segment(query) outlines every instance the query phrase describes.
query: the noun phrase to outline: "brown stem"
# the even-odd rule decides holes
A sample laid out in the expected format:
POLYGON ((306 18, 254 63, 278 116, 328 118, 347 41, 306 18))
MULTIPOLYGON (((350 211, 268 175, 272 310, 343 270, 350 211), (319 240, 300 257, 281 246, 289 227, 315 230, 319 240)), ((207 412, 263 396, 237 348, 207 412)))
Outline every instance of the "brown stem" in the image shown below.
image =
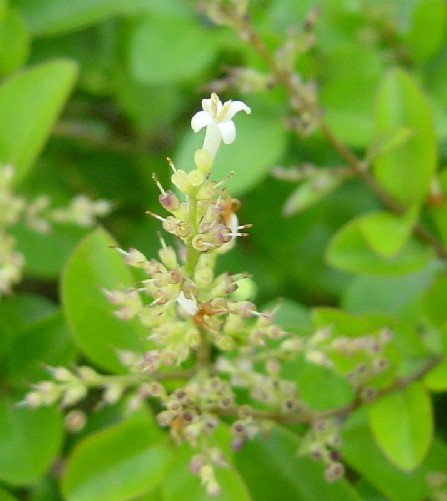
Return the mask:
MULTIPOLYGON (((301 102, 301 111, 309 111, 315 115, 315 104, 305 95, 294 81, 292 73, 281 68, 253 28, 248 17, 233 19, 234 25, 239 33, 244 37, 261 57, 269 68, 276 82, 280 84, 286 91, 291 102, 297 101, 301 102)), ((402 215, 405 211, 404 207, 387 192, 377 181, 367 169, 368 165, 365 161, 360 160, 337 136, 328 125, 320 114, 318 121, 320 129, 327 140, 347 163, 355 176, 362 180, 383 204, 386 208, 398 215, 402 215)), ((419 222, 413 227, 413 234, 432 248, 440 259, 447 260, 447 248, 419 222)))
MULTIPOLYGON (((274 421, 281 424, 291 424, 298 423, 310 424, 322 419, 347 415, 363 406, 373 402, 389 394, 406 388, 416 381, 421 379, 432 369, 443 360, 443 357, 438 356, 427 360, 425 364, 416 371, 408 376, 403 378, 397 379, 390 385, 378 391, 374 398, 367 400, 362 399, 359 395, 349 404, 336 408, 318 412, 310 411, 301 411, 294 413, 285 413, 278 411, 253 410, 251 414, 254 418, 274 421)), ((239 409, 235 407, 224 409, 216 407, 211 407, 207 410, 221 416, 235 417, 239 417, 239 409)))

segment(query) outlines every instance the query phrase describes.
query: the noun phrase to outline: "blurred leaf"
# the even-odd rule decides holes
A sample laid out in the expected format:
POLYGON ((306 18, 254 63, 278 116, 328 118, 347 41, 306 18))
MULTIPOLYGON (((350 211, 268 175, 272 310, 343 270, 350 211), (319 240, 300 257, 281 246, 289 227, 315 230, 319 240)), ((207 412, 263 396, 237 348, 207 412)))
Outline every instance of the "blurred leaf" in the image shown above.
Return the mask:
MULTIPOLYGON (((346 271, 376 275, 397 275, 415 271, 426 266, 432 254, 431 249, 411 238, 400 252, 391 257, 383 257, 375 253, 366 239, 362 230, 362 225, 367 215, 358 217, 344 225, 333 237, 326 251, 326 260, 332 265, 346 271)), ((396 246, 395 236, 388 234, 384 237, 391 240, 391 249, 396 246)))
POLYGON ((0 403, 0 480, 15 485, 27 485, 33 483, 38 479, 48 470, 58 454, 62 444, 63 434, 62 420, 59 410, 53 407, 44 407, 33 409, 18 407, 16 402, 3 398, 0 403))
POLYGON ((395 315, 412 323, 416 323, 420 315, 422 307, 422 294, 426 289, 430 282, 434 273, 434 269, 428 268, 416 273, 400 276, 356 276, 345 289, 342 301, 343 308, 352 313, 379 313, 395 315))
POLYGON ((21 67, 25 62, 28 56, 30 41, 26 25, 18 10, 10 8, 2 18, 0 15, 0 75, 6 75, 21 67))
MULTIPOLYGON (((192 474, 189 468, 189 465, 194 452, 189 443, 185 443, 177 449, 170 467, 169 479, 162 485, 162 497, 163 501, 178 501, 185 498, 185 496, 194 501, 209 501, 210 497, 206 492, 205 488, 201 483, 199 477, 192 474)), ((215 472, 217 480, 221 488, 220 494, 211 498, 217 501, 251 501, 251 497, 244 482, 239 473, 232 467, 227 468, 216 468, 215 472)))
POLYGON ((71 252, 72 252, 79 240, 88 233, 89 229, 77 227, 71 224, 63 225, 58 225, 52 229, 50 233, 39 233, 34 231, 23 223, 19 223, 12 228, 11 232, 17 240, 19 248, 25 258, 25 275, 31 275, 42 278, 58 278, 62 268, 71 252))
POLYGON ((434 280, 426 292, 423 298, 423 305, 424 313, 433 324, 437 326, 442 326, 447 320, 447 273, 440 273, 434 280))
MULTIPOLYGON (((235 175, 226 184, 231 194, 239 196, 253 188, 267 174, 274 164, 280 160, 286 146, 286 132, 277 117, 272 116, 271 112, 254 111, 250 116, 237 116, 235 120, 237 129, 237 139, 233 144, 227 145, 223 144, 218 151, 212 173, 213 179, 220 180, 234 170, 235 175)), ((204 131, 195 134, 191 131, 186 134, 178 147, 175 157, 176 166, 188 171, 193 169, 193 156, 196 149, 201 148, 203 143, 204 131)))
POLYGON ((434 221, 437 230, 444 245, 447 245, 447 173, 447 169, 443 169, 438 176, 439 200, 433 200, 428 204, 428 208, 430 215, 434 221))
POLYGON ((43 379, 48 376, 44 367, 70 364, 76 355, 77 351, 69 334, 65 319, 60 311, 54 314, 34 323, 21 331, 16 337, 11 347, 8 362, 8 378, 15 386, 22 387, 32 381, 43 379))
POLYGON ((417 216, 417 210, 409 210, 404 217, 399 217, 391 213, 383 211, 378 211, 366 214, 361 219, 359 224, 360 230, 365 239, 373 251, 380 256, 386 258, 392 258, 402 250, 409 238, 417 216))
POLYGON ((56 61, 42 64, 24 72, 15 75, 2 83, 0 87, 0 121, 2 133, 0 137, 0 163, 13 165, 16 170, 15 183, 19 183, 24 177, 45 143, 72 87, 76 76, 76 67, 74 63, 67 61, 56 61))
POLYGON ((205 26, 200 26, 194 18, 189 19, 176 16, 169 16, 165 15, 152 15, 140 21, 135 28, 130 42, 129 57, 131 72, 137 82, 154 85, 161 85, 195 79, 213 60, 216 56, 219 45, 216 36, 216 32, 205 26))
POLYGON ((409 49, 412 56, 417 60, 424 60, 430 58, 440 47, 445 38, 447 23, 447 7, 444 0, 418 0, 413 7, 411 17, 411 23, 408 32, 404 34, 404 40, 409 49))
POLYGON ((442 362, 437 365, 430 371, 427 374, 424 378, 424 383, 430 391, 439 392, 443 392, 447 390, 447 360, 443 360, 442 362))
POLYGON ((378 138, 390 134, 397 129, 402 127, 410 129, 414 134, 409 140, 399 146, 375 159, 374 166, 374 173, 381 185, 404 206, 410 206, 421 202, 427 194, 436 165, 437 148, 431 112, 425 97, 411 77, 401 70, 393 69, 386 73, 379 87, 375 109, 375 133, 378 138))
POLYGON ((86 438, 77 445, 69 459, 62 480, 62 490, 67 501, 97 501, 101 499, 109 501, 128 501, 154 488, 164 480, 171 457, 171 452, 166 444, 162 434, 155 425, 148 420, 146 416, 138 414, 130 417, 126 421, 86 438))
POLYGON ((429 395, 421 383, 415 382, 406 388, 387 395, 372 404, 369 410, 369 422, 374 436, 383 452, 391 462, 403 470, 410 471, 417 467, 425 457, 430 446, 433 436, 433 425, 432 406, 429 395))
MULTIPOLYGON (((309 363, 304 360, 295 361, 293 380, 297 382, 297 386, 299 389, 300 398, 304 401, 305 405, 316 411, 322 411, 343 406, 348 404, 354 399, 354 390, 351 384, 347 380, 328 368, 309 363), (330 379, 330 391, 320 391, 324 386, 330 379)), ((291 370, 293 365, 285 362, 284 368, 285 372, 289 366, 291 370)), ((290 370, 288 374, 288 379, 292 379, 292 373, 290 370)))
POLYGON ((382 137, 376 137, 374 142, 370 145, 367 157, 370 159, 374 159, 379 156, 395 149, 401 146, 411 138, 415 134, 412 130, 406 127, 398 127, 394 130, 389 132, 382 137))
POLYGON ((117 353, 120 350, 140 351, 144 349, 144 338, 148 335, 138 321, 121 321, 113 314, 115 307, 108 302, 104 290, 124 289, 134 282, 129 268, 115 250, 110 247, 116 246, 116 242, 102 229, 97 229, 81 241, 68 262, 62 277, 62 300, 68 321, 73 333, 74 339, 80 348, 92 361, 108 370, 122 372, 124 369, 118 360, 117 353))
POLYGON ((321 100, 324 107, 327 121, 331 127, 344 142, 357 147, 363 147, 368 145, 373 135, 372 104, 382 69, 382 64, 379 52, 364 44, 355 44, 351 38, 348 43, 331 47, 328 53, 323 55, 322 67, 325 77, 323 86, 321 90, 321 100))
POLYGON ((322 172, 311 179, 303 182, 294 190, 287 200, 283 208, 283 214, 286 216, 290 216, 302 211, 316 203, 338 187, 343 180, 338 176, 329 172, 322 172))
MULTIPOLYGON (((57 35, 65 32, 77 30, 98 22, 107 18, 113 15, 119 14, 123 9, 123 2, 120 0, 70 0, 70 2, 62 2, 59 0, 41 0, 37 3, 33 0, 15 0, 15 2, 22 12, 25 17, 32 32, 35 36, 42 36, 57 35)), ((127 1, 132 4, 133 0, 127 1)))
POLYGON ((0 489, 0 501, 18 501, 16 497, 15 498, 12 494, 1 488, 0 489))
POLYGON ((51 316, 57 310, 56 306, 48 300, 40 296, 26 295, 17 295, 0 301, 0 355, 3 355, 10 347, 13 341, 19 334, 23 330, 37 321, 51 316))
POLYGON ((364 407, 349 416, 343 429, 341 454, 351 467, 367 480, 378 490, 383 493, 385 499, 392 501, 402 501, 404 495, 406 501, 419 501, 430 498, 429 492, 426 480, 428 471, 445 471, 447 467, 447 448, 439 441, 434 441, 422 465, 411 473, 403 471, 390 462, 377 445, 367 423, 368 409, 364 407))
POLYGON ((242 449, 235 454, 236 465, 247 485, 254 501, 275 501, 279 500, 308 501, 361 501, 359 497, 346 479, 340 479, 333 483, 329 483, 324 480, 323 464, 314 462, 308 456, 298 456, 297 452, 300 446, 300 439, 285 428, 277 426, 272 431, 271 436, 267 439, 258 436, 253 440, 246 443, 242 449))

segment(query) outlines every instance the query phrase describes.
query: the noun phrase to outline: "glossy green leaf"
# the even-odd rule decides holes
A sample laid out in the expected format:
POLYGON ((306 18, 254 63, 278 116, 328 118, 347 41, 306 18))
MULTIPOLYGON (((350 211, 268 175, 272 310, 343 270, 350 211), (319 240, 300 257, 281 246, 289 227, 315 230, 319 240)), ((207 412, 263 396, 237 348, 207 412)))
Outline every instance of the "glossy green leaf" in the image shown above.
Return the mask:
POLYGON ((359 227, 362 234, 372 250, 381 257, 388 258, 392 258, 401 251, 411 235, 412 228, 417 214, 416 210, 411 210, 403 217, 399 217, 384 211, 380 211, 369 213, 361 217, 359 221, 359 227))
MULTIPOLYGON (((191 473, 189 466, 191 459, 195 452, 188 444, 184 444, 175 451, 174 459, 170 466, 169 480, 162 485, 162 497, 163 501, 178 501, 186 496, 195 501, 208 501, 210 498, 207 493, 199 478, 191 473)), ((220 495, 211 497, 217 501, 251 501, 252 499, 243 480, 233 466, 228 468, 216 468, 215 473, 221 489, 220 495)))
POLYGON ((411 471, 419 465, 426 455, 431 443, 433 434, 433 425, 432 406, 429 395, 421 383, 416 382, 404 389, 387 395, 372 404, 369 410, 369 423, 374 436, 379 446, 387 458, 398 467, 406 471, 411 471))
POLYGON ((368 481, 383 494, 384 498, 390 501, 402 501, 403 495, 406 501, 420 501, 424 499, 429 499, 429 492, 426 480, 428 471, 445 471, 447 467, 447 454, 446 447, 439 441, 434 440, 425 460, 420 467, 410 473, 402 470, 390 462, 380 449, 377 444, 368 425, 368 408, 363 408, 350 415, 343 429, 342 438, 342 448, 341 453, 343 458, 351 468, 368 481))
POLYGON ((447 23, 447 7, 444 0, 418 0, 413 7, 411 15, 411 23, 408 31, 404 36, 405 43, 409 48, 411 56, 417 60, 423 60, 427 59, 435 53, 440 47, 445 38, 447 23))
POLYGON ((236 465, 249 489, 253 500, 272 501, 282 500, 305 501, 361 501, 359 497, 346 479, 340 479, 333 483, 329 483, 324 480, 323 464, 312 461, 308 456, 298 456, 297 452, 300 446, 300 441, 298 437, 284 428, 275 427, 268 438, 258 437, 244 445, 242 449, 235 454, 236 465))
POLYGON ((294 190, 287 200, 283 208, 283 214, 286 216, 290 216, 302 211, 318 202, 319 201, 334 190, 341 184, 342 180, 339 176, 334 175, 329 172, 321 172, 313 178, 302 183, 294 190))
MULTIPOLYGON (((345 224, 333 237, 326 251, 326 259, 331 265, 346 271, 376 275, 397 275, 412 272, 422 268, 427 265, 431 256, 431 250, 416 240, 410 239, 401 251, 391 257, 382 257, 372 250, 370 244, 365 237, 362 227, 365 216, 361 216, 345 224)), ((395 236, 387 235, 393 242, 387 247, 395 251, 396 245, 395 236)))
POLYGON ((399 202, 405 206, 410 206, 421 202, 427 194, 436 165, 437 147, 431 111, 424 95, 410 76, 401 70, 393 69, 386 73, 380 85, 376 99, 375 114, 375 133, 378 138, 391 133, 398 128, 403 127, 411 130, 414 134, 408 141, 380 156, 374 161, 374 174, 381 185, 388 192, 399 202))
POLYGON ((75 340, 81 350, 95 363, 109 370, 122 372, 123 368, 118 360, 117 354, 118 350, 132 350, 139 351, 144 348, 147 333, 136 320, 128 321, 119 320, 113 313, 115 307, 110 304, 105 296, 104 289, 111 290, 117 289, 123 290, 134 282, 130 269, 123 261, 121 256, 111 247, 116 246, 116 242, 102 229, 97 229, 81 241, 68 262, 62 277, 62 300, 65 312, 75 340))
POLYGON ((50 467, 56 458, 62 444, 63 434, 62 420, 59 410, 53 407, 44 407, 36 409, 32 409, 16 406, 17 402, 4 398, 0 402, 0 480, 15 485, 28 485, 40 478, 50 467))
POLYGON ((217 54, 218 44, 215 32, 208 28, 201 27, 194 18, 172 16, 160 15, 161 16, 152 15, 145 18, 138 23, 131 38, 129 49, 129 57, 131 72, 137 82, 154 85, 186 81, 197 78, 198 74, 211 64, 217 54))
MULTIPOLYGON (((271 112, 257 111, 248 116, 241 114, 235 117, 235 122, 237 130, 237 137, 235 142, 229 145, 222 144, 218 151, 212 173, 213 179, 220 180, 233 171, 235 175, 225 184, 233 195, 240 195, 250 190, 266 176, 274 164, 279 161, 286 145, 286 133, 282 125, 271 112)), ((177 167, 188 171, 193 169, 193 156, 195 151, 203 145, 204 131, 195 134, 190 130, 183 138, 174 158, 177 167)))
POLYGON ((24 177, 45 143, 74 83, 77 68, 73 62, 65 61, 55 61, 42 64, 24 72, 15 75, 4 82, 0 87, 0 125, 2 132, 0 136, 0 164, 11 164, 16 168, 15 183, 20 182, 24 177))
POLYGON ((15 0, 15 2, 23 13, 31 30, 34 35, 39 36, 55 35, 71 31, 80 29, 117 14, 121 12, 123 7, 123 0, 72 0, 69 2, 62 2, 59 0, 41 0, 37 3, 33 0, 15 0))
POLYGON ((440 273, 434 280, 425 294, 423 300, 424 313, 435 326, 442 326, 447 320, 447 273, 440 273))
POLYGON ((121 423, 91 436, 81 441, 74 450, 68 461, 62 481, 62 490, 67 501, 97 501, 101 499, 109 501, 128 501, 156 487, 164 480, 171 458, 171 452, 156 425, 145 416, 140 414, 132 417, 121 423))
POLYGON ((15 70, 24 64, 28 55, 30 42, 27 28, 20 12, 15 9, 10 8, 0 20, 0 75, 6 75, 15 70))

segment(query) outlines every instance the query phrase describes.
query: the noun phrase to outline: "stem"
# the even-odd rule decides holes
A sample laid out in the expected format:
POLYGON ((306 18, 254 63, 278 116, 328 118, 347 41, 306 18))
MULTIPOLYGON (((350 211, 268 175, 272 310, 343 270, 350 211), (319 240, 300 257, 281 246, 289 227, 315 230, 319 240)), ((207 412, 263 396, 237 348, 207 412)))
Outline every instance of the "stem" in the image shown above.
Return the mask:
MULTIPOLYGON (((397 379, 390 385, 380 390, 375 397, 367 401, 361 399, 359 395, 349 404, 333 409, 318 412, 310 411, 299 411, 295 413, 285 413, 278 411, 253 410, 251 414, 254 418, 270 420, 282 424, 310 424, 322 419, 340 416, 344 416, 351 413, 364 405, 371 403, 389 394, 406 388, 416 381, 421 379, 432 369, 444 359, 440 355, 427 360, 426 363, 413 373, 406 377, 397 379)), ((221 416, 225 416, 237 418, 240 415, 238 407, 234 407, 227 409, 222 409, 217 407, 213 407, 206 410, 221 416)))
MULTIPOLYGON (((265 45, 263 41, 254 30, 248 17, 237 17, 235 14, 232 20, 236 29, 261 57, 269 68, 276 82, 284 88, 291 102, 299 101, 301 105, 301 111, 306 111, 315 116, 317 110, 314 104, 295 82, 291 71, 287 71, 280 67, 265 45)), ((327 140, 347 163, 354 175, 363 181, 388 210, 400 216, 405 212, 405 208, 382 187, 367 169, 368 164, 359 158, 341 141, 324 120, 318 113, 318 121, 320 129, 327 140)), ((447 261, 447 248, 418 221, 413 228, 413 234, 432 248, 439 259, 447 261)))

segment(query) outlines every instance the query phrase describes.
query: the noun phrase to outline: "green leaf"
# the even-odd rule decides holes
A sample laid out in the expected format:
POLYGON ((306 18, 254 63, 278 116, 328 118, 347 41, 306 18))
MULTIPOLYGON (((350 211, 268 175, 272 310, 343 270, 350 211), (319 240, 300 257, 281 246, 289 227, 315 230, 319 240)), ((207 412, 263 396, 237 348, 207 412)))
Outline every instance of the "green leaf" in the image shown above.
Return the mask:
MULTIPOLYGON (((281 157, 286 145, 286 133, 280 121, 270 112, 254 111, 250 116, 239 115, 234 118, 237 130, 237 137, 234 143, 229 145, 222 144, 217 154, 215 163, 212 170, 212 177, 218 181, 234 171, 234 175, 226 184, 231 193, 238 196, 250 190, 265 177, 272 167, 281 157)), ((193 156, 195 151, 203 145, 204 131, 195 134, 191 131, 186 134, 180 144, 175 156, 176 167, 189 171, 193 168, 193 156)))
POLYGON ((185 443, 180 448, 176 449, 174 459, 170 466, 170 472, 168 480, 162 485, 162 497, 163 501, 178 501, 186 498, 196 501, 208 501, 211 499, 216 499, 216 501, 252 501, 247 488, 239 474, 233 467, 225 468, 216 468, 215 473, 221 489, 220 495, 211 497, 206 493, 205 487, 201 485, 199 477, 192 474, 189 468, 190 461, 195 452, 190 445, 185 443))
POLYGON ((152 15, 140 21, 135 28, 130 41, 129 52, 130 69, 136 81, 142 83, 156 85, 192 80, 197 78, 200 73, 212 63, 217 54, 217 50, 219 46, 215 31, 200 25, 194 17, 190 19, 183 17, 171 16, 163 15, 152 15))
POLYGON ((298 456, 297 452, 300 446, 300 440, 292 433, 284 428, 276 426, 268 438, 257 437, 253 440, 245 444, 243 448, 234 455, 237 467, 248 486, 253 500, 272 501, 282 500, 305 501, 361 501, 359 497, 346 479, 340 479, 333 483, 327 483, 324 479, 323 464, 314 462, 308 456, 298 456))
POLYGON ((62 300, 68 321, 73 333, 74 338, 79 347, 92 361, 108 370, 122 372, 123 368, 118 360, 117 355, 118 350, 140 351, 144 349, 144 339, 147 335, 140 323, 135 320, 127 321, 120 320, 113 314, 115 307, 110 304, 105 296, 104 289, 111 290, 118 289, 123 290, 134 282, 130 269, 114 249, 110 249, 117 244, 103 229, 97 229, 81 241, 68 262, 62 277, 62 300))
POLYGON ((5 490, 0 488, 0 501, 17 501, 17 498, 5 490))
POLYGON ((447 320, 447 273, 440 273, 435 279, 427 291, 423 299, 423 305, 424 313, 433 324, 439 327, 443 325, 447 320))
POLYGON ((348 43, 334 44, 327 53, 322 55, 323 59, 322 69, 324 73, 323 85, 321 91, 321 101, 325 110, 326 119, 331 127, 344 142, 357 147, 364 147, 368 145, 373 134, 372 104, 383 65, 379 52, 370 45, 355 43, 352 36, 348 43))
POLYGON ((338 176, 329 172, 322 172, 311 179, 303 182, 294 190, 287 200, 283 208, 283 214, 286 216, 290 216, 302 211, 307 208, 313 205, 337 188, 343 180, 338 176))
POLYGON ((34 322, 28 327, 21 330, 12 344, 7 362, 8 372, 8 378, 11 383, 22 388, 26 382, 41 380, 48 376, 45 367, 49 366, 66 365, 73 361, 77 351, 69 334, 65 319, 60 311, 44 319, 34 322))
POLYGON ((25 258, 25 273, 37 277, 51 279, 58 278, 65 263, 68 257, 82 237, 88 234, 89 229, 78 227, 71 224, 63 225, 53 228, 50 233, 37 233, 30 228, 24 223, 18 223, 11 230, 11 234, 16 238, 18 247, 21 251, 25 258))
POLYGON ((41 0, 37 3, 33 0, 15 0, 15 2, 22 12, 33 34, 37 36, 42 36, 55 35, 80 29, 105 19, 113 15, 120 13, 123 9, 123 4, 122 0, 70 0, 70 2, 62 2, 59 0, 41 0))
POLYGON ((45 143, 74 83, 77 68, 73 62, 65 61, 56 61, 45 63, 11 77, 0 86, 0 125, 2 132, 0 139, 0 163, 13 165, 16 170, 15 183, 19 183, 24 177, 45 143))
POLYGON ((22 330, 26 328, 34 322, 52 315, 56 309, 55 305, 43 297, 30 295, 18 295, 16 296, 4 299, 0 303, 0 355, 3 355, 10 347, 12 343, 22 330))
POLYGON ((368 419, 368 408, 362 408, 349 416, 344 426, 342 434, 342 456, 347 463, 378 490, 383 493, 385 499, 392 501, 418 501, 430 498, 427 482, 427 473, 431 471, 445 471, 447 467, 447 454, 446 447, 439 441, 434 441, 422 465, 410 473, 403 471, 390 462, 379 448, 367 423, 368 419))
POLYGON ((97 501, 101 499, 109 501, 128 501, 156 487, 164 480, 171 457, 171 452, 165 442, 163 436, 154 423, 149 420, 148 416, 138 414, 121 423, 89 437, 79 443, 68 461, 62 481, 62 490, 67 501, 97 501))
POLYGON ((0 75, 7 75, 24 64, 28 55, 30 43, 29 35, 24 21, 19 11, 10 7, 3 18, 0 17, 0 75))
POLYGON ((15 485, 27 485, 36 481, 48 470, 58 454, 62 443, 63 433, 62 419, 59 411, 53 407, 48 407, 33 409, 18 407, 16 402, 3 398, 0 403, 0 480, 15 485))
POLYGON ((359 219, 359 228, 366 241, 374 252, 380 256, 386 258, 392 258, 402 250, 409 238, 417 215, 417 211, 413 209, 408 211, 404 217, 399 217, 387 212, 382 211, 378 211, 366 214, 359 219))
POLYGON ((435 52, 439 50, 444 40, 447 26, 447 8, 444 0, 418 0, 412 9, 411 22, 408 32, 403 37, 412 57, 419 61, 430 58, 435 52))
POLYGON ((443 169, 439 174, 438 180, 439 184, 439 196, 436 195, 429 197, 429 203, 428 210, 435 223, 437 231, 439 232, 442 242, 447 246, 447 195, 446 197, 447 189, 447 169, 443 169))
POLYGON ((369 423, 374 436, 379 446, 390 461, 403 470, 410 471, 417 467, 425 457, 432 441, 433 433, 433 424, 432 407, 429 395, 421 383, 416 382, 402 390, 386 395, 371 405, 369 412, 369 423))
MULTIPOLYGON (((344 225, 333 237, 326 251, 326 258, 329 264, 346 271, 376 275, 397 275, 415 271, 426 266, 432 254, 430 249, 417 241, 411 238, 400 252, 391 257, 382 257, 372 250, 370 243, 366 240, 362 226, 364 219, 369 215, 358 217, 344 225)), ((385 237, 392 240, 392 245, 384 245, 387 250, 396 248, 396 240, 391 234, 385 237)))
POLYGON ((432 370, 428 372, 424 378, 424 383, 430 391, 443 392, 447 390, 447 360, 443 360, 442 362, 435 366, 432 370))
POLYGON ((374 159, 379 156, 395 149, 401 146, 411 138, 415 134, 412 130, 406 127, 397 127, 396 129, 387 132, 383 137, 377 136, 370 146, 367 156, 368 159, 374 159))
POLYGON ((433 277, 434 271, 431 266, 416 273, 399 276, 356 276, 346 288, 342 300, 343 308, 351 313, 379 313, 394 315, 415 325, 420 317, 422 306, 422 296, 425 292, 433 277))
POLYGON ((437 146, 431 111, 424 95, 410 76, 398 69, 393 69, 387 72, 380 85, 377 96, 375 110, 375 133, 378 138, 385 136, 402 127, 409 129, 414 133, 409 140, 375 159, 374 166, 374 174, 382 186, 399 202, 407 207, 421 202, 427 194, 436 165, 437 146))

